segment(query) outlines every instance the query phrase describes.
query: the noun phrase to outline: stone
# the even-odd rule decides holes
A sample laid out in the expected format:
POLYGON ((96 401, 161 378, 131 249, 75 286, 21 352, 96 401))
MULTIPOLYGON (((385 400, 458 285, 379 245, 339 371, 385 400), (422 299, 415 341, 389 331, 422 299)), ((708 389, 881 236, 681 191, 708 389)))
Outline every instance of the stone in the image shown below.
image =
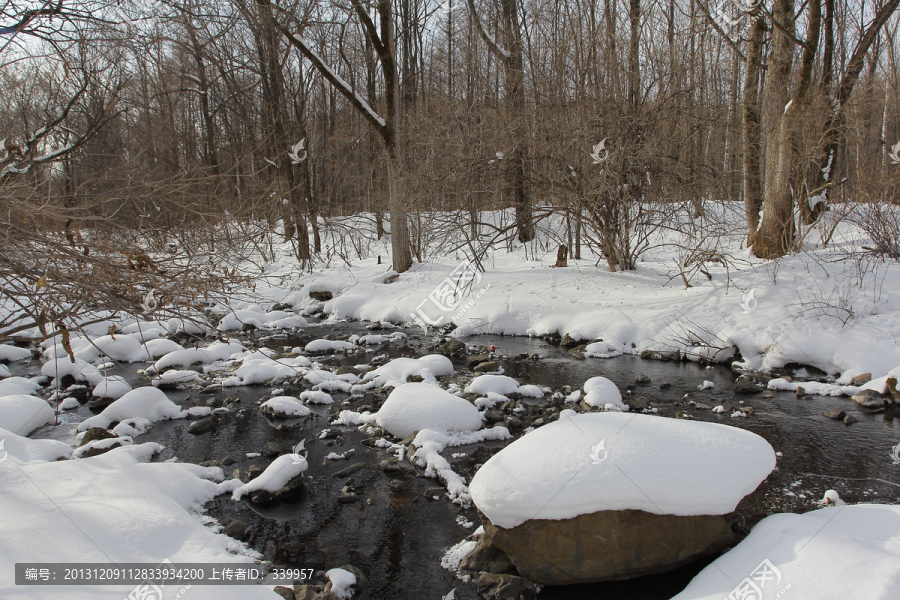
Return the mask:
POLYGON ((427 489, 424 493, 424 497, 430 500, 434 500, 436 497, 439 498, 443 496, 445 491, 443 487, 432 487, 427 489))
POLYGON ((643 410, 649 408, 649 402, 647 398, 643 396, 636 397, 628 396, 622 400, 627 405, 633 410, 643 410))
POLYGON ((652 382, 651 378, 645 374, 641 373, 636 377, 635 382, 639 384, 648 384, 652 382))
POLYGON ((523 424, 521 420, 517 417, 510 417, 506 422, 506 427, 510 430, 517 431, 523 429, 523 424))
POLYGON ((900 403, 900 392, 897 388, 897 378, 893 377, 889 377, 886 381, 886 385, 888 390, 890 394, 890 401, 896 403, 900 403))
POLYGON ((531 520, 511 529, 498 528, 482 515, 485 532, 496 546, 507 554, 519 573, 530 581, 546 585, 563 585, 625 579, 669 571, 704 556, 720 552, 733 542, 732 529, 723 515, 682 516, 653 514, 638 510, 617 511, 601 511, 563 520, 531 520))
POLYGON ((280 596, 286 600, 295 600, 295 594, 293 589, 282 586, 276 586, 273 590, 276 594, 280 596))
POLYGON ((386 473, 396 473, 403 471, 399 462, 396 458, 390 458, 379 462, 379 468, 386 473))
POLYGON ((488 362, 489 358, 487 354, 481 354, 477 355, 473 355, 468 358, 467 363, 469 367, 475 367, 483 363, 488 362))
POLYGON ((221 464, 225 466, 229 466, 235 464, 236 460, 232 457, 225 457, 221 462, 221 464))
POLYGON ((276 442, 267 442, 263 447, 261 451, 262 455, 269 458, 277 457, 284 452, 283 448, 276 442))
POLYGON ((314 585, 304 584, 294 584, 294 596, 295 600, 314 600, 319 593, 314 585))
POLYGON ((258 465, 251 465, 247 471, 248 475, 251 480, 254 479, 263 473, 264 469, 258 465))
POLYGON ((499 371, 499 366, 497 362, 492 361, 489 361, 478 364, 475 368, 472 370, 477 373, 493 373, 499 371))
POLYGON ((735 381, 733 391, 736 394, 754 394, 762 392, 763 390, 746 377, 742 376, 735 381))
POLYGON ((271 503, 274 499, 273 495, 269 491, 265 490, 261 490, 254 492, 250 495, 250 499, 253 503, 260 504, 266 504, 271 503))
POLYGON ((464 558, 460 564, 460 569, 470 571, 500 574, 513 572, 515 567, 506 554, 501 549, 494 545, 490 536, 485 534, 481 536, 475 549, 464 558))
POLYGON ((795 391, 795 393, 798 398, 801 397, 805 396, 806 394, 805 388, 802 388, 804 387, 798 385, 798 386, 795 391))
POLYGON ((396 479, 398 480, 392 480, 389 485, 390 488, 393 492, 398 493, 404 492, 407 488, 407 484, 402 480, 396 479))
POLYGON ((846 415, 845 411, 839 409, 837 410, 833 410, 824 412, 823 415, 827 418, 834 420, 843 420, 846 415))
POLYGON ((89 449, 82 454, 82 458, 88 458, 100 455, 110 451, 115 448, 122 446, 121 442, 116 442, 111 445, 103 448, 93 447, 89 449))
POLYGON ((240 541, 245 541, 249 538, 251 531, 249 525, 239 520, 234 520, 222 531, 227 535, 240 541))
POLYGON ((338 368, 335 372, 336 375, 351 374, 357 374, 358 371, 353 367, 344 365, 338 368))
POLYGON ((337 501, 342 504, 349 504, 358 502, 362 499, 356 494, 351 492, 349 493, 344 493, 338 496, 337 501))
POLYGON ((676 350, 671 352, 658 351, 654 350, 644 350, 639 353, 640 358, 647 360, 653 360, 665 362, 674 360, 676 361, 680 360, 680 351, 676 350))
POLYGON ((100 412, 106 408, 113 403, 116 399, 108 398, 93 398, 85 405, 93 412, 100 412))
POLYGON ((506 574, 483 573, 477 580, 478 593, 486 600, 535 600, 537 596, 534 584, 524 578, 506 574))
POLYGON ((79 445, 82 446, 87 444, 93 441, 120 437, 118 435, 100 427, 93 427, 86 430, 79 445))
POLYGON ((217 419, 214 417, 208 417, 191 423, 187 428, 187 432, 194 435, 200 435, 212 431, 217 426, 217 419))
POLYGON ((325 301, 332 300, 333 296, 332 292, 328 291, 310 291, 308 296, 312 299, 319 301, 325 301))
POLYGON ((858 422, 858 419, 851 415, 847 415, 843 420, 843 423, 848 426, 858 422))
POLYGON ((559 345, 566 348, 572 348, 578 346, 581 342, 575 339, 567 332, 562 338, 559 345))
POLYGON ((548 585, 563 585, 625 579, 669 571, 707 555, 719 552, 731 544, 734 538, 730 526, 723 515, 678 516, 674 515, 658 515, 638 510, 602 511, 562 520, 533 519, 511 529, 498 528, 482 515, 485 532, 496 546, 507 554, 520 575, 533 582, 548 585))
POLYGON ((666 389, 670 388, 672 384, 669 382, 662 382, 659 384, 659 388, 662 389, 666 389))
POLYGON ((485 421, 489 423, 497 423, 504 420, 503 415, 499 413, 494 411, 489 410, 484 412, 482 416, 485 421))
POLYGON ((856 386, 862 386, 871 381, 872 377, 872 373, 864 373, 851 378, 851 385, 856 386))
POLYGON ((343 478, 347 477, 366 467, 366 463, 358 463, 344 468, 332 474, 332 476, 336 477, 343 478))
POLYGON ((862 391, 850 398, 859 405, 871 409, 882 408, 886 402, 886 397, 874 390, 868 389, 862 391))
POLYGON ((466 344, 457 339, 451 339, 442 345, 441 349, 445 354, 466 355, 466 344))
POLYGON ((219 462, 215 460, 207 460, 200 463, 199 462, 199 466, 204 467, 215 467, 219 466, 219 462))
POLYGON ((212 384, 203 388, 200 392, 200 394, 208 395, 216 393, 222 390, 223 388, 221 384, 212 384))

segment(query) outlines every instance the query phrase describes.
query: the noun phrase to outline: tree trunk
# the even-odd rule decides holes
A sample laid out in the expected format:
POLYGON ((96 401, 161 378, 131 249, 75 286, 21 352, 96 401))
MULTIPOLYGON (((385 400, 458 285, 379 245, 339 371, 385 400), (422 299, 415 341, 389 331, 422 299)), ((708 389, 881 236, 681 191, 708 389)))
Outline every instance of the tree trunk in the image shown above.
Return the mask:
POLYGON ((761 138, 759 91, 759 85, 765 27, 762 14, 755 14, 751 24, 746 54, 744 89, 742 105, 742 120, 744 151, 743 160, 743 187, 748 237, 748 243, 759 227, 759 214, 762 207, 762 197, 760 164, 761 138))
MULTIPOLYGON (((791 187, 791 175, 795 166, 799 163, 799 153, 797 149, 796 136, 801 122, 809 112, 809 91, 816 52, 819 44, 819 31, 821 24, 821 0, 809 0, 807 38, 793 95, 778 121, 777 143, 768 145, 777 153, 771 157, 767 156, 767 163, 776 169, 770 178, 767 172, 767 180, 771 181, 766 190, 763 220, 753 240, 753 253, 760 258, 776 258, 789 252, 793 246, 794 230, 794 199, 791 187)), ((792 0, 786 0, 782 8, 784 19, 793 18, 792 0)), ((778 29, 774 45, 779 46, 778 36, 788 37, 786 33, 778 29)), ((781 20, 782 24, 792 32, 793 26, 788 27, 788 20, 781 20)), ((776 58, 776 62, 783 61, 783 55, 776 58)), ((788 45, 788 51, 794 50, 788 45)))

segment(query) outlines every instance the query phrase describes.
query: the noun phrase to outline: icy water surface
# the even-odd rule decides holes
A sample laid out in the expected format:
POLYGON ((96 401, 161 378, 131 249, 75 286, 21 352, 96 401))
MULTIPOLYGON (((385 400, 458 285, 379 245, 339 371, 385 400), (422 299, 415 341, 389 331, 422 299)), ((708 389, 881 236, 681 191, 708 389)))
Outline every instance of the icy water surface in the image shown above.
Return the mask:
MULTIPOLYGON (((330 568, 351 563, 366 573, 370 583, 370 599, 399 600, 439 599, 455 587, 457 599, 477 599, 474 583, 461 581, 439 564, 444 550, 470 534, 479 523, 475 511, 426 496, 426 489, 440 487, 439 482, 411 472, 388 476, 377 465, 389 455, 362 443, 369 437, 353 427, 330 427, 330 408, 353 408, 374 402, 372 393, 341 407, 348 394, 333 393, 335 407, 311 407, 315 413, 310 418, 289 422, 268 421, 256 408, 256 401, 271 396, 271 386, 229 388, 212 396, 186 390, 168 393, 173 400, 186 406, 203 405, 211 398, 240 400, 219 417, 217 430, 197 436, 187 433, 188 420, 161 422, 135 442, 156 441, 166 448, 155 460, 177 459, 184 462, 233 459, 224 471, 268 465, 268 458, 246 455, 259 452, 268 441, 288 449, 304 438, 309 449, 306 494, 295 503, 266 508, 220 496, 208 505, 209 513, 224 526, 236 518, 251 525, 249 544, 274 562, 299 567, 330 568), (348 505, 336 502, 344 486, 350 486, 362 500, 348 505), (325 461, 326 454, 354 450, 349 460, 325 461), (336 439, 315 439, 326 428, 340 431, 336 439), (336 473, 355 464, 362 467, 349 475, 336 477, 336 473)), ((541 358, 500 360, 507 374, 527 383, 558 389, 578 389, 587 378, 602 374, 616 383, 623 392, 646 397, 664 418, 683 411, 695 419, 746 428, 766 438, 780 454, 777 470, 738 507, 734 527, 741 538, 760 519, 774 512, 803 512, 813 508, 826 489, 835 488, 847 502, 874 501, 900 503, 900 465, 893 465, 889 453, 900 440, 899 413, 873 413, 859 409, 847 397, 796 397, 793 392, 775 392, 771 398, 731 393, 736 375, 723 365, 707 367, 693 363, 655 362, 627 356, 610 359, 578 359, 540 339, 480 335, 464 342, 497 347, 497 354, 512 356, 538 354, 541 358), (731 409, 750 406, 755 412, 744 419, 695 408, 689 401, 731 409), (823 417, 822 412, 840 407, 860 421, 850 426, 823 417), (652 380, 646 384, 634 383, 641 372, 652 380), (715 383, 711 389, 699 390, 704 380, 715 383)), ((679 592, 711 559, 669 573, 622 582, 543 589, 540 599, 666 599, 679 592)), ((408 329, 409 341, 374 348, 370 353, 321 359, 328 366, 369 363, 374 356, 422 356, 435 336, 408 329)), ((296 338, 274 337, 258 340, 273 348, 296 346, 331 333, 341 340, 351 333, 366 334, 361 323, 313 324, 296 338)), ((447 450, 444 454, 462 472, 484 462, 507 442, 493 442, 447 450), (472 459, 451 459, 451 453, 468 453, 472 459)), ((74 426, 53 429, 53 436, 64 439, 72 436, 74 426)), ((90 415, 84 406, 71 416, 74 422, 90 415)), ((133 373, 123 373, 131 381, 139 380, 133 373)), ((462 362, 455 363, 459 371, 468 370, 462 362)), ((284 392, 296 396, 299 387, 284 392)))

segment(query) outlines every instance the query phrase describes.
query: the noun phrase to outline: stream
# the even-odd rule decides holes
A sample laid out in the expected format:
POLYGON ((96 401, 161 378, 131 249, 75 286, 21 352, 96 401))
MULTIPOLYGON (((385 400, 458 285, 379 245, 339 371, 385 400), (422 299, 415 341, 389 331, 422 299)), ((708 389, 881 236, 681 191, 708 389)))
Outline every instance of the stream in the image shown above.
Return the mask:
MULTIPOLYGON (((166 390, 171 400, 186 407, 226 402, 231 411, 219 415, 217 429, 199 436, 186 432, 190 420, 161 421, 134 442, 159 442, 165 449, 153 460, 218 461, 227 475, 257 465, 264 468, 271 460, 257 454, 267 442, 278 442, 287 452, 301 439, 307 439, 309 469, 306 473, 306 493, 296 501, 267 508, 221 495, 207 505, 208 513, 224 526, 237 519, 251 526, 248 544, 274 563, 299 568, 327 569, 350 564, 362 570, 369 580, 368 600, 437 600, 455 588, 458 600, 478 599, 474 582, 465 582, 440 565, 445 550, 472 533, 479 523, 475 509, 432 499, 440 481, 423 477, 420 469, 385 474, 378 464, 390 456, 382 449, 370 447, 370 437, 354 428, 328 425, 338 411, 384 401, 369 391, 362 399, 335 392, 333 406, 310 405, 312 416, 294 421, 270 421, 256 408, 256 402, 272 396, 273 387, 296 397, 305 385, 285 384, 227 388, 212 394, 200 394, 198 389, 166 390), (362 500, 342 505, 336 499, 348 485, 362 500), (328 453, 352 451, 349 460, 325 460, 328 453), (316 439, 327 428, 338 430, 336 438, 316 439), (362 465, 350 475, 337 473, 354 465, 362 465)), ((646 397, 662 418, 675 418, 680 410, 696 419, 744 428, 766 438, 779 454, 777 469, 737 509, 733 527, 740 540, 759 519, 776 512, 803 512, 813 509, 826 489, 835 489, 846 502, 900 503, 900 465, 893 465, 889 452, 900 440, 900 411, 875 413, 858 407, 847 397, 796 396, 792 391, 738 396, 731 391, 736 374, 724 365, 649 361, 628 355, 610 359, 574 358, 565 349, 537 338, 478 336, 461 341, 482 346, 495 345, 506 375, 556 391, 576 390, 590 377, 601 375, 614 381, 622 392, 646 397), (851 426, 825 418, 822 412, 841 408, 859 420, 851 426), (753 407, 754 413, 741 419, 730 416, 737 407, 753 407), (695 406, 692 402, 729 409, 721 415, 695 406), (649 383, 635 383, 639 373, 651 378, 649 383), (698 389, 705 380, 715 385, 708 389, 698 389)), ((620 582, 543 588, 540 599, 667 599, 681 591, 713 557, 667 573, 620 582)), ((431 353, 435 335, 404 328, 409 338, 353 355, 328 355, 316 358, 327 367, 371 363, 373 358, 417 357, 431 353)), ((293 335, 241 336, 244 343, 280 349, 293 347, 329 335, 338 339, 367 334, 364 323, 319 322, 293 335)), ((450 448, 443 453, 465 479, 509 441, 450 448)), ((63 415, 69 424, 37 432, 33 437, 52 437, 74 445, 75 426, 92 413, 84 405, 63 415)), ((148 365, 138 363, 110 369, 108 373, 122 375, 134 386, 147 384, 134 372, 148 365)), ((16 375, 36 375, 40 362, 16 363, 16 375)), ((458 373, 450 378, 461 382, 460 374, 473 376, 466 363, 453 359, 458 373)))

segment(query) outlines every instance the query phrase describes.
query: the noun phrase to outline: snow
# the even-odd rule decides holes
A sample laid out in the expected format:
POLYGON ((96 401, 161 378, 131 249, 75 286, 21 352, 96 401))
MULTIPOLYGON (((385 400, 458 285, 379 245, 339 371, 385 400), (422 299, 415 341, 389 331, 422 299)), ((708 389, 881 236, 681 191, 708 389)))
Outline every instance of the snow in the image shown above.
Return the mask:
POLYGON ((112 422, 138 417, 154 422, 169 419, 185 418, 186 414, 180 407, 169 400, 165 393, 154 387, 141 387, 127 393, 107 407, 99 414, 82 421, 78 426, 78 431, 85 431, 90 428, 95 427, 108 428, 112 422))
POLYGON ((612 345, 602 341, 599 341, 588 344, 585 349, 584 354, 586 357, 601 358, 611 358, 623 355, 623 350, 615 347, 612 345))
POLYGON ((825 508, 801 514, 786 513, 771 515, 759 522, 742 542, 701 571, 674 600, 719 600, 732 597, 731 593, 748 579, 763 590, 763 598, 824 598, 864 598, 868 600, 894 600, 900 596, 900 506, 862 504, 849 506, 825 508))
POLYGON ((256 491, 263 490, 274 493, 283 488, 289 481, 307 470, 308 464, 305 458, 296 454, 286 454, 278 457, 268 466, 264 472, 250 482, 235 489, 232 494, 232 500, 239 500, 244 496, 256 491))
POLYGON ((425 469, 425 477, 437 477, 446 485, 448 496, 452 502, 468 507, 471 503, 471 496, 463 478, 452 470, 448 461, 440 454, 449 446, 459 446, 497 440, 507 440, 513 438, 506 427, 497 427, 470 432, 447 432, 442 430, 422 429, 413 440, 412 445, 418 448, 411 458, 411 462, 425 469))
POLYGON ((323 339, 319 339, 310 342, 304 347, 305 352, 312 353, 340 352, 343 351, 354 351, 358 350, 357 346, 352 343, 344 341, 329 340, 323 339))
POLYGON ((0 427, 21 436, 26 436, 38 428, 55 422, 55 414, 53 410, 45 400, 30 395, 20 394, 12 394, 10 395, 0 396, 0 427))
POLYGON ((278 379, 293 377, 302 372, 310 363, 308 358, 301 356, 290 358, 274 359, 270 357, 271 351, 260 351, 252 353, 244 358, 240 367, 235 370, 231 376, 222 381, 222 385, 226 387, 242 386, 266 383, 278 379))
POLYGON ((363 381, 373 382, 375 387, 397 387, 405 383, 409 377, 421 376, 424 382, 435 384, 437 377, 452 374, 454 370, 453 365, 449 358, 441 355, 427 355, 420 358, 397 358, 378 368, 365 374, 363 381))
POLYGON ((313 45, 303 39, 299 34, 295 34, 293 37, 308 53, 314 57, 319 67, 327 71, 332 81, 343 89, 345 93, 352 95, 355 100, 362 109, 367 113, 370 118, 376 122, 382 127, 386 127, 386 122, 372 109, 368 103, 364 100, 351 88, 347 82, 328 66, 326 62, 313 50, 313 45))
MULTIPOLYGON (((201 467, 187 463, 146 463, 160 448, 158 444, 148 443, 114 449, 100 456, 84 460, 39 463, 35 459, 26 464, 13 454, 0 465, 0 495, 3 499, 3 534, 0 538, 0 556, 14 562, 107 563, 111 561, 159 564, 166 558, 174 563, 246 563, 258 556, 245 545, 206 526, 197 513, 217 495, 230 492, 234 485, 233 480, 217 484, 223 477, 222 469, 201 467)), ((44 600, 123 600, 134 590, 134 585, 89 585, 24 588, 15 585, 12 568, 0 570, 0 598, 40 598, 44 600)), ((195 587, 198 597, 214 597, 218 600, 270 600, 273 595, 271 590, 260 586, 219 586, 204 593, 195 587)))
POLYGON ((628 411, 629 407, 622 402, 622 396, 615 384, 610 380, 604 377, 598 376, 589 379, 583 384, 584 396, 584 401, 588 404, 595 407, 602 407, 608 410, 613 410, 628 411))
POLYGON ((767 389, 773 390, 794 391, 801 386, 806 393, 811 395, 832 396, 851 396, 856 394, 864 388, 855 386, 843 386, 835 384, 824 383, 812 381, 800 382, 789 382, 781 377, 768 381, 767 389))
POLYGON ((347 426, 358 425, 368 425, 376 422, 377 417, 377 413, 374 414, 367 411, 361 414, 351 410, 342 410, 337 419, 330 424, 335 425, 343 425, 347 426))
POLYGON ((140 334, 119 334, 114 336, 108 335, 89 340, 89 344, 75 353, 75 357, 92 363, 96 362, 103 355, 115 361, 129 363, 147 361, 151 358, 143 344, 143 340, 140 334))
POLYGON ((492 375, 488 374, 475 377, 465 389, 465 393, 486 394, 489 392, 505 395, 519 391, 519 383, 514 379, 510 377, 501 375, 492 375))
POLYGON ((228 360, 236 354, 244 353, 245 349, 240 343, 234 342, 225 343, 216 341, 203 348, 192 348, 177 350, 166 354, 154 363, 152 367, 148 368, 148 373, 159 372, 171 367, 187 367, 195 365, 207 364, 217 361, 228 360))
POLYGON ((75 449, 71 457, 77 459, 83 457, 86 453, 92 449, 109 449, 121 446, 128 446, 133 445, 133 441, 131 437, 127 436, 120 436, 120 437, 100 439, 92 441, 75 449))
POLYGON ((308 404, 331 404, 334 402, 331 396, 326 392, 318 390, 308 390, 301 393, 299 397, 300 399, 308 404))
POLYGON ((131 387, 122 376, 110 376, 105 378, 93 388, 92 393, 94 397, 118 399, 131 390, 131 387))
POLYGON ((404 438, 412 433, 426 428, 444 431, 475 431, 481 427, 482 420, 477 408, 468 402, 434 385, 423 383, 407 383, 398 386, 392 391, 376 415, 378 425, 398 438, 404 438))
POLYGON ((446 569, 452 572, 458 572, 461 563, 477 546, 477 541, 465 539, 450 547, 442 556, 441 563, 442 568, 446 569))
POLYGON ((270 329, 274 330, 305 327, 309 324, 302 316, 282 311, 275 311, 266 313, 259 307, 247 308, 249 309, 234 310, 223 317, 216 329, 223 331, 240 331, 246 323, 260 329, 270 329))
POLYGON ((156 359, 165 355, 182 349, 182 347, 177 343, 171 340, 165 339, 154 339, 145 342, 144 345, 147 352, 151 358, 156 359))
MULTIPOLYGON (((86 382, 92 386, 98 385, 103 380, 103 375, 94 367, 82 359, 77 358, 73 361, 67 357, 48 360, 41 368, 41 374, 53 378, 62 378, 68 375, 73 377, 77 381, 81 381, 86 382)), ((58 388, 58 383, 53 384, 58 388)))
POLYGON ((350 588, 357 583, 355 575, 343 569, 337 568, 328 570, 325 574, 331 583, 331 592, 336 596, 342 600, 348 600, 352 597, 353 592, 350 588))
POLYGON ((725 514, 733 511, 740 500, 755 489, 775 467, 774 449, 762 438, 750 432, 724 425, 614 412, 576 414, 565 410, 559 420, 548 424, 520 438, 489 459, 475 475, 469 486, 473 502, 496 525, 510 529, 530 519, 566 519, 603 510, 643 510, 654 514, 699 515, 725 514))
POLYGON ((200 376, 197 372, 189 370, 169 370, 155 377, 151 380, 151 384, 155 387, 166 385, 179 385, 193 382, 201 380, 200 376))
POLYGON ((0 344, 0 361, 13 362, 26 359, 31 358, 31 354, 30 350, 9 344, 0 344))
POLYGON ((5 364, 0 363, 0 378, 2 378, 9 377, 11 374, 8 368, 5 364))
POLYGON ((16 394, 32 395, 36 391, 40 390, 42 386, 32 380, 17 376, 13 376, 0 381, 0 396, 16 394))
POLYGON ((63 458, 68 459, 72 453, 72 448, 66 444, 57 440, 41 439, 34 440, 17 434, 4 428, 0 428, 0 458, 5 460, 6 455, 2 454, 3 450, 23 464, 31 464, 41 462, 55 461, 63 458))
POLYGON ((260 409, 266 409, 277 415, 288 417, 305 417, 312 413, 310 409, 295 398, 288 396, 276 396, 264 402, 260 405, 260 409))

